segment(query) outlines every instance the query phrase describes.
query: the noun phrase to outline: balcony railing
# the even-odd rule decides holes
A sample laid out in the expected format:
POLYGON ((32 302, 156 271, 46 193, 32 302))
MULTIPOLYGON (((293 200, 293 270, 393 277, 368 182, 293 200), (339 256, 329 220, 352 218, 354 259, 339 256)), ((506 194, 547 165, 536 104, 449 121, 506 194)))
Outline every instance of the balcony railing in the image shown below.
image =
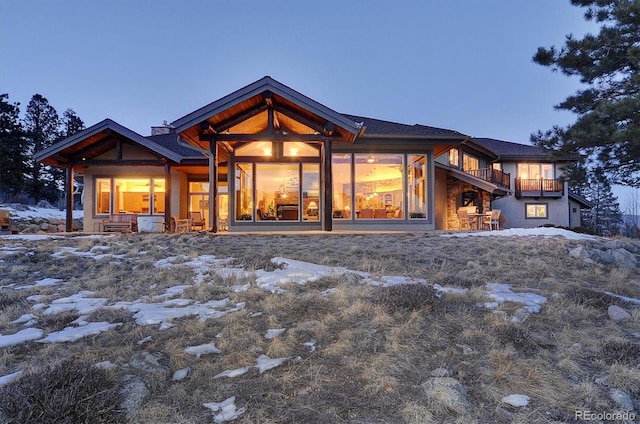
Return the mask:
POLYGON ((561 180, 555 179, 526 179, 516 178, 515 183, 516 181, 515 194, 516 198, 527 197, 562 197, 564 194, 564 184, 561 180))
POLYGON ((470 170, 466 170, 465 172, 476 177, 481 179, 498 185, 504 187, 508 189, 510 188, 510 173, 504 173, 503 171, 490 168, 481 168, 483 169, 470 170))

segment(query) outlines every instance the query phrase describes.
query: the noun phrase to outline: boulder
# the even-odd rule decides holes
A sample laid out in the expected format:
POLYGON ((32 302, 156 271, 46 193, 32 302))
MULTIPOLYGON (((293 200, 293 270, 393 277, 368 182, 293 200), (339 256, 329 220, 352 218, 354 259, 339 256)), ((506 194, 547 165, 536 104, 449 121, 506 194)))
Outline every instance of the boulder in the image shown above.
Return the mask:
POLYGON ((128 374, 123 377, 121 387, 122 385, 121 392, 123 399, 121 407, 125 412, 130 413, 136 410, 146 399, 150 395, 150 391, 144 381, 141 377, 128 374))
POLYGON ((167 355, 162 352, 141 350, 133 355, 129 361, 129 365, 136 369, 155 376, 167 378, 170 374, 169 359, 167 355))
POLYGON ((629 394, 622 390, 617 388, 610 388, 609 395, 612 401, 620 408, 627 411, 631 411, 634 410, 633 400, 629 394))
POLYGON ((459 415, 467 414, 471 411, 471 407, 466 390, 458 380, 450 377, 434 377, 421 384, 425 394, 430 401, 442 406, 451 411, 459 415))
POLYGON ((608 317, 614 321, 623 321, 627 320, 631 318, 631 314, 621 307, 616 305, 610 305, 608 308, 608 317))
POLYGON ((611 251, 614 258, 617 264, 629 268, 637 268, 638 262, 636 255, 622 248, 611 251))

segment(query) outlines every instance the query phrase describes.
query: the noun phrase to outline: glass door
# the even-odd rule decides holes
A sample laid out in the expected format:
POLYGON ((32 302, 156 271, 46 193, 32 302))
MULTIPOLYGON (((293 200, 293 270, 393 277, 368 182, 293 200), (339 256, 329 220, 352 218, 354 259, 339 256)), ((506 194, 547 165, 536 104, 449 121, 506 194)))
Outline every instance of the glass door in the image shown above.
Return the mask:
POLYGON ((205 221, 205 228, 210 227, 209 222, 209 184, 205 182, 189 182, 189 212, 199 212, 201 216, 205 221))

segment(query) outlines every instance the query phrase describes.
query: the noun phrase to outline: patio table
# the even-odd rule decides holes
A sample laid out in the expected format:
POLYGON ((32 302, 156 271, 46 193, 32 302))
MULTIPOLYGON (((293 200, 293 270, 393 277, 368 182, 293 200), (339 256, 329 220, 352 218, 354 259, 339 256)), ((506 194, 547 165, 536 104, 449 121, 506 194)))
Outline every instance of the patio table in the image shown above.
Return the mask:
POLYGON ((477 225, 477 230, 481 230, 482 228, 482 218, 485 217, 491 217, 491 213, 469 213, 468 216, 471 217, 476 217, 477 225))

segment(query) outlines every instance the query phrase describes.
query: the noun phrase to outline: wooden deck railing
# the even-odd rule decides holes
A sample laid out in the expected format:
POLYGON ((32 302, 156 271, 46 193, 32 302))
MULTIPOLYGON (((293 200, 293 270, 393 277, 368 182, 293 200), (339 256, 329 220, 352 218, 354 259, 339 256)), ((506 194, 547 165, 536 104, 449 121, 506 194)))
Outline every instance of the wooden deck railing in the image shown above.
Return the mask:
POLYGON ((527 197, 560 197, 564 195, 564 184, 561 180, 555 179, 526 179, 516 178, 515 183, 516 181, 515 194, 516 198, 527 197))
POLYGON ((510 188, 510 173, 504 173, 503 171, 490 168, 481 168, 483 169, 470 170, 466 170, 465 172, 476 177, 484 180, 501 186, 506 188, 510 188))

